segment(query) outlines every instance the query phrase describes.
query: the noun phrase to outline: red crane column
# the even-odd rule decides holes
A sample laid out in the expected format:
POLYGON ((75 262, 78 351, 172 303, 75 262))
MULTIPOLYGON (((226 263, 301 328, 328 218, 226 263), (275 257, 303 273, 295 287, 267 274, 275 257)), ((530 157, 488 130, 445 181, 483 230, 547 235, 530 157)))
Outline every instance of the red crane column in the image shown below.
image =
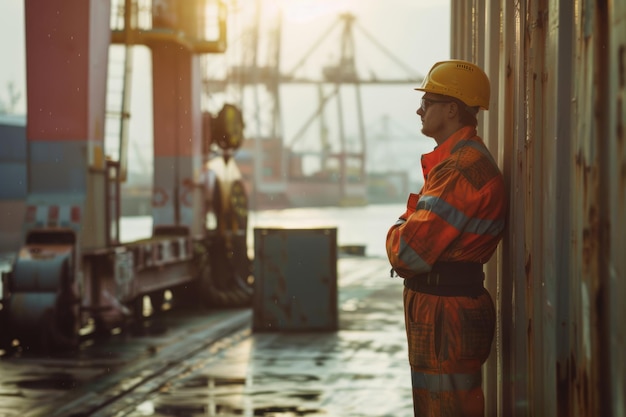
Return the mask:
POLYGON ((154 175, 153 220, 154 227, 175 225, 184 226, 193 231, 194 216, 192 208, 194 203, 199 204, 198 198, 194 198, 194 186, 202 171, 202 144, 201 79, 199 58, 190 50, 172 42, 160 42, 151 46, 153 63, 154 149, 154 175))
POLYGON ((100 247, 106 243, 106 227, 104 218, 106 177, 103 147, 108 51, 110 36, 109 20, 110 0, 25 0, 26 56, 28 106, 27 110, 28 174, 29 181, 25 230, 34 227, 72 227, 82 238, 83 246, 100 247))

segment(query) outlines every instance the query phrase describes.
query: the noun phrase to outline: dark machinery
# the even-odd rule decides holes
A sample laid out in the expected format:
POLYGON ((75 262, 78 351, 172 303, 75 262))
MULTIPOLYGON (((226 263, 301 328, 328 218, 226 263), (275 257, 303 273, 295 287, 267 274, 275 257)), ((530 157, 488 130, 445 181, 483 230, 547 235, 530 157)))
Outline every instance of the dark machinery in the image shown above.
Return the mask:
MULTIPOLYGON (((140 10, 140 2, 128 0, 109 5, 113 18, 119 12, 120 27, 91 19, 101 15, 102 1, 84 1, 79 8, 70 0, 53 0, 43 7, 27 0, 25 9, 27 37, 29 99, 26 140, 29 151, 27 166, 29 184, 23 227, 23 243, 10 272, 3 275, 1 349, 77 348, 83 329, 90 327, 103 334, 141 317, 146 295, 157 311, 169 290, 174 304, 201 303, 210 307, 243 307, 251 304, 251 264, 247 250, 248 198, 232 153, 243 143, 243 120, 238 108, 227 103, 215 117, 200 109, 199 54, 222 53, 225 49, 225 12, 222 2, 207 0, 180 2, 172 0, 154 1, 150 10, 140 10), (104 86, 113 84, 107 73, 108 44, 148 46, 152 50, 154 111, 154 187, 152 199, 153 236, 129 243, 120 241, 120 183, 125 179, 128 112, 128 90, 121 95, 121 106, 117 114, 120 136, 118 158, 104 157, 104 122, 109 104, 104 86)), ((130 62, 125 62, 126 73, 130 73, 130 62)))

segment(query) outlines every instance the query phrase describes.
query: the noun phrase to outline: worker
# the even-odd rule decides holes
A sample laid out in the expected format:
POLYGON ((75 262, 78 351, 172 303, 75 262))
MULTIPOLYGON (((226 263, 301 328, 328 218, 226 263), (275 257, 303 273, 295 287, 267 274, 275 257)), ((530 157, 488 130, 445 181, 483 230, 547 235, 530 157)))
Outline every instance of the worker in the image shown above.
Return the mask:
POLYGON ((492 297, 484 287, 483 265, 492 257, 504 231, 507 200, 503 177, 494 159, 477 133, 477 115, 480 109, 489 109, 490 85, 487 75, 475 64, 460 59, 435 63, 417 90, 424 92, 418 112, 422 123, 422 133, 436 141, 435 149, 421 158, 424 181, 421 192, 408 195, 406 210, 389 230, 386 239, 386 249, 392 269, 392 275, 404 278, 403 300, 415 416, 472 417, 484 415, 484 395, 482 389, 481 367, 490 354, 495 326, 495 311, 492 297))

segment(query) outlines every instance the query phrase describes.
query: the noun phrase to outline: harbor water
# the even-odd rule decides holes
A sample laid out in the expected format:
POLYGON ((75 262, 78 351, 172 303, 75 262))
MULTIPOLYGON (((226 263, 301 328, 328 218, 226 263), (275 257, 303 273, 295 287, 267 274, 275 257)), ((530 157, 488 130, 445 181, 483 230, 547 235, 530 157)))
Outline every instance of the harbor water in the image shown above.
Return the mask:
MULTIPOLYGON (((370 205, 358 207, 336 207, 294 208, 275 210, 254 211, 249 213, 248 232, 249 249, 253 247, 253 229, 258 228, 315 228, 330 227, 337 228, 337 242, 338 246, 349 245, 359 245, 365 247, 365 255, 373 257, 386 257, 385 248, 385 239, 388 229, 405 210, 404 204, 387 204, 385 205, 370 205)), ((152 220, 151 216, 122 217, 121 224, 121 240, 125 243, 151 236, 152 220)))

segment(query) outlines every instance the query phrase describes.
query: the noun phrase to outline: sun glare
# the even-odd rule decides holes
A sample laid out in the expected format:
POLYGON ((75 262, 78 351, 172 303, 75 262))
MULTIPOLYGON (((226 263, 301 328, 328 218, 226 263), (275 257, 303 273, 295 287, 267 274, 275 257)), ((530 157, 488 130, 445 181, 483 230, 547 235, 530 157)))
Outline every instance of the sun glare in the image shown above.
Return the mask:
POLYGON ((240 11, 254 13, 259 9, 263 16, 275 17, 280 9, 282 20, 291 23, 307 23, 319 18, 337 16, 342 13, 347 12, 354 12, 359 0, 238 0, 237 3, 240 11))
POLYGON ((305 22, 315 19, 319 17, 336 15, 348 11, 352 11, 354 5, 357 0, 276 0, 278 5, 282 11, 282 15, 284 19, 293 22, 305 22))

